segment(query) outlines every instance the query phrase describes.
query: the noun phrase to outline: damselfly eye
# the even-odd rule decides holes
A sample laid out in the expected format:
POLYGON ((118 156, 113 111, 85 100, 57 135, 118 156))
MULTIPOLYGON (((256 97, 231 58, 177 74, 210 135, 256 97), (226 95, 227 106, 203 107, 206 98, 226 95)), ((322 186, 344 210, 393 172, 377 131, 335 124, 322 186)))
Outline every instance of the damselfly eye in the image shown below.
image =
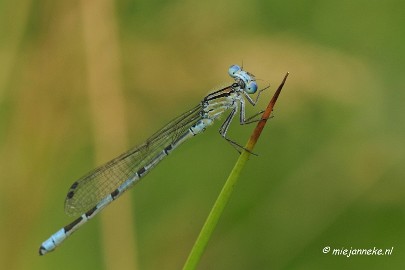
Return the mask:
POLYGON ((245 89, 245 91, 249 94, 254 94, 257 90, 258 87, 256 82, 254 81, 252 81, 248 83, 245 89))
POLYGON ((228 72, 231 77, 235 77, 235 74, 241 70, 241 68, 237 65, 233 65, 229 68, 228 72))

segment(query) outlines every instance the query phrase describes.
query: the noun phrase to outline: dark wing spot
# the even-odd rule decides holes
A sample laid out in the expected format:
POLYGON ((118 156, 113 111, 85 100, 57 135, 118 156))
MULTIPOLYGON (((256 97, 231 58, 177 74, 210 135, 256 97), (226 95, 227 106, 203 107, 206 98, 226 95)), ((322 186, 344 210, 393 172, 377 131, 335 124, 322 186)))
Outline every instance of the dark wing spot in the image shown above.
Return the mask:
POLYGON ((74 191, 69 191, 67 194, 67 198, 70 199, 74 196, 75 192, 74 194, 74 191))
POLYGON ((70 189, 76 189, 79 183, 77 181, 73 183, 70 189))

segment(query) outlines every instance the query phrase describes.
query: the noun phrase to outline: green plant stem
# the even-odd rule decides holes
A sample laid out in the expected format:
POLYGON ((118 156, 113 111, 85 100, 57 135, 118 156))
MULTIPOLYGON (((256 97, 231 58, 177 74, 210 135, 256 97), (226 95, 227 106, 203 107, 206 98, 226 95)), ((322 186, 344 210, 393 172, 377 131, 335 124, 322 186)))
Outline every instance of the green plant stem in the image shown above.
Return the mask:
POLYGON ((245 147, 246 150, 243 150, 224 185, 209 215, 206 220, 183 268, 183 270, 192 270, 196 268, 211 236, 225 207, 228 202, 233 190, 242 170, 246 163, 270 115, 287 78, 289 73, 287 73, 282 82, 273 96, 262 116, 262 120, 259 121, 248 142, 245 147))

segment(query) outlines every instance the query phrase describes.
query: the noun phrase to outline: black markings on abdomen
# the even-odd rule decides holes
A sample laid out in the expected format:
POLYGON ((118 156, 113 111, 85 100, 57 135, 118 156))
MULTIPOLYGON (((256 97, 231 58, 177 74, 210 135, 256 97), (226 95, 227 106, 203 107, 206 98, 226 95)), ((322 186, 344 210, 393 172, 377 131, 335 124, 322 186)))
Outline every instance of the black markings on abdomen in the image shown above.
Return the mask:
POLYGON ((111 193, 111 196, 114 201, 115 199, 119 194, 120 193, 119 189, 117 189, 111 193))
POLYGON ((169 153, 173 148, 172 144, 171 144, 165 148, 164 151, 164 152, 167 156, 169 153))
POLYGON ((81 216, 68 225, 64 227, 65 233, 67 233, 79 223, 83 220, 83 217, 81 216))
POLYGON ((92 214, 99 208, 96 206, 94 207, 85 213, 86 217, 88 218, 92 216, 92 214))
POLYGON ((139 169, 137 173, 139 177, 139 178, 143 176, 142 175, 146 170, 144 166, 143 168, 139 169))

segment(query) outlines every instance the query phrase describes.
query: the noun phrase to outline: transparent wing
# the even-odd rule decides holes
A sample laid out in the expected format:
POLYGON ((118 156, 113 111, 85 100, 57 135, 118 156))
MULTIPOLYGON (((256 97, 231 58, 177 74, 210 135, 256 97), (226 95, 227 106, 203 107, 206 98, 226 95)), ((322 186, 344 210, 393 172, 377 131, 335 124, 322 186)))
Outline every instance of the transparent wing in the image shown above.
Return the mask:
POLYGON ((65 212, 69 215, 75 215, 83 213, 95 206, 98 202, 116 189, 124 182, 135 174, 138 170, 146 165, 160 152, 167 146, 175 141, 188 129, 201 118, 201 113, 202 107, 201 104, 174 119, 148 139, 146 142, 137 147, 133 148, 101 166, 93 170, 72 184, 67 195, 65 202, 65 212))

